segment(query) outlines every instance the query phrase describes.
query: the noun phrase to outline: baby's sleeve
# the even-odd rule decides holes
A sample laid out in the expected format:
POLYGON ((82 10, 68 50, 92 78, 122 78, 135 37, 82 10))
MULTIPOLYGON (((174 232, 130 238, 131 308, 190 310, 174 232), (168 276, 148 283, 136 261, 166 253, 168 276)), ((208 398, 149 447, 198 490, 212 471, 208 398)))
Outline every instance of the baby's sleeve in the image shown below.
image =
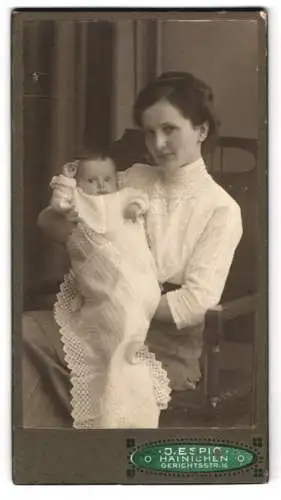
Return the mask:
POLYGON ((68 177, 62 174, 55 176, 51 179, 50 185, 51 189, 60 188, 69 188, 74 189, 76 186, 76 180, 77 179, 68 177))
POLYGON ((148 195, 140 190, 135 189, 131 188, 129 188, 125 191, 127 191, 127 195, 125 198, 124 207, 128 207, 130 205, 134 204, 138 206, 140 210, 140 212, 143 216, 149 209, 149 199, 148 195))
POLYGON ((50 183, 50 187, 52 190, 52 194, 50 202, 50 205, 54 211, 61 212, 67 212, 71 207, 73 203, 74 199, 74 191, 76 187, 76 180, 73 178, 69 178, 61 174, 61 175, 53 177, 50 183))

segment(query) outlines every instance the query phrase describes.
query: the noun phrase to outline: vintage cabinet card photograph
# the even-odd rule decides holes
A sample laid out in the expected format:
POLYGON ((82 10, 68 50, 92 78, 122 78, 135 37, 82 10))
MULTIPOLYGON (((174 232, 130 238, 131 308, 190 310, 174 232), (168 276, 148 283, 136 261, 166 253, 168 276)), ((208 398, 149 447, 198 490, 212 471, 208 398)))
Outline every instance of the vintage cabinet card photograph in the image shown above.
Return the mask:
POLYGON ((12 125, 13 417, 13 479, 16 484, 126 484, 265 483, 268 479, 267 184, 267 12, 261 9, 195 10, 122 10, 20 9, 12 11, 12 125))

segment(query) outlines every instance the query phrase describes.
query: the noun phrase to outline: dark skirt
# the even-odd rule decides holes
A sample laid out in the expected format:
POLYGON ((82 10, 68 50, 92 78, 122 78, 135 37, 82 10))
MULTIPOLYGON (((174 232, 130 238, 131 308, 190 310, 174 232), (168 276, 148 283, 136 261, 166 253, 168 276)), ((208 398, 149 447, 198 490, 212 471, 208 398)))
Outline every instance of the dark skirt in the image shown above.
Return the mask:
MULTIPOLYGON (((63 351, 58 328, 54 320, 52 311, 34 311, 23 313, 23 422, 24 427, 72 427, 70 396, 71 385, 70 380, 70 375, 65 363, 63 351)), ((162 363, 168 373, 173 390, 193 389, 200 377, 200 371, 199 364, 201 353, 203 325, 185 329, 178 332, 175 327, 154 322, 149 332, 147 342, 151 350, 162 363)))

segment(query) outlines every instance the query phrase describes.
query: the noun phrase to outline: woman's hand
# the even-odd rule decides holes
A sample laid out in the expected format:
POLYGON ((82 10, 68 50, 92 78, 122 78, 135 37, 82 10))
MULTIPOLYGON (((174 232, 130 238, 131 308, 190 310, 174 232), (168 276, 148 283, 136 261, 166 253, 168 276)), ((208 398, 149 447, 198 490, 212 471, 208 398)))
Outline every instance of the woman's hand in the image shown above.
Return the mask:
POLYGON ((66 212, 65 216, 68 222, 70 222, 76 225, 79 223, 77 222, 81 222, 78 211, 73 207, 75 206, 71 206, 71 208, 66 212))
POLYGON ((57 213, 53 211, 49 206, 41 212, 39 216, 37 221, 38 225, 42 228, 46 235, 57 242, 62 244, 66 243, 68 238, 76 227, 79 221, 78 214, 72 213, 71 220, 67 220, 65 216, 57 213))

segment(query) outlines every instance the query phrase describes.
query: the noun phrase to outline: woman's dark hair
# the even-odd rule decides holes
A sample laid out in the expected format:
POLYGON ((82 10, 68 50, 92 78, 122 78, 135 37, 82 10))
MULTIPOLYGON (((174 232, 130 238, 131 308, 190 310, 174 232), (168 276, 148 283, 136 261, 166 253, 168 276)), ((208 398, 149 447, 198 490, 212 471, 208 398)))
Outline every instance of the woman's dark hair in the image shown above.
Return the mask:
POLYGON ((207 122, 209 126, 208 136, 205 142, 209 141, 210 138, 216 136, 219 124, 214 112, 214 98, 212 88, 205 83, 191 74, 186 72, 168 72, 162 74, 155 80, 146 86, 137 96, 133 109, 133 115, 134 121, 138 126, 142 127, 142 115, 145 110, 157 102, 165 99, 178 109, 184 117, 190 120, 194 127, 207 122))

